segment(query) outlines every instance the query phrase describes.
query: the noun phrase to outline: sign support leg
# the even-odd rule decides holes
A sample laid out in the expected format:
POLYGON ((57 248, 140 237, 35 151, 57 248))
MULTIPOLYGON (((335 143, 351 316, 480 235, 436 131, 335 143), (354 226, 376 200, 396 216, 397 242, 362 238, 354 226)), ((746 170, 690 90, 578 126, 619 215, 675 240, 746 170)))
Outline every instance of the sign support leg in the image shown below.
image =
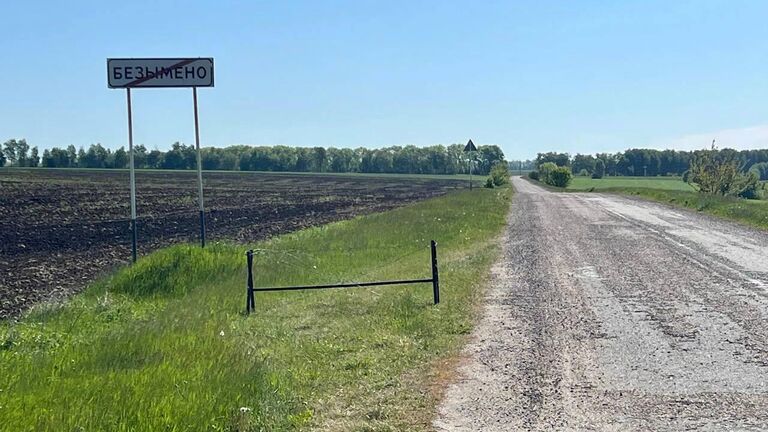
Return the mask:
POLYGON ((472 172, 473 164, 471 152, 470 151, 469 162, 469 188, 471 191, 473 187, 472 182, 472 172))
POLYGON ((195 132, 195 137, 197 156, 198 191, 199 205, 200 227, 201 247, 205 248, 205 236, 206 232, 205 227, 205 219, 203 195, 202 168, 199 129, 198 112, 197 91, 197 87, 193 87, 194 120, 195 132))
POLYGON ((127 103, 128 125, 129 162, 130 192, 131 219, 130 226, 132 238, 132 262, 136 263, 137 257, 137 235, 136 212, 135 172, 133 143, 132 120, 131 88, 127 88, 127 103))

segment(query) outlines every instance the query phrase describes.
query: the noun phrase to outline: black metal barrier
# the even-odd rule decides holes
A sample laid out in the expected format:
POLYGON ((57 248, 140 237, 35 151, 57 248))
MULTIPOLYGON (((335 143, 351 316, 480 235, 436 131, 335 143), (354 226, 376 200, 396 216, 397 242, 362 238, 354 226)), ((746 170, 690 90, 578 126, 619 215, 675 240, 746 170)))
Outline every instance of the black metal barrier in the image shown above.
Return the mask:
POLYGON ((306 290, 337 288, 350 288, 404 284, 427 283, 432 283, 433 289, 433 299, 435 305, 439 304, 440 300, 438 267, 436 243, 433 239, 430 243, 431 249, 431 264, 432 278, 426 279, 419 279, 353 283, 299 286, 273 287, 255 289, 253 283, 253 257, 254 251, 250 250, 246 252, 247 262, 247 288, 246 311, 249 314, 255 310, 255 292, 285 291, 306 290))

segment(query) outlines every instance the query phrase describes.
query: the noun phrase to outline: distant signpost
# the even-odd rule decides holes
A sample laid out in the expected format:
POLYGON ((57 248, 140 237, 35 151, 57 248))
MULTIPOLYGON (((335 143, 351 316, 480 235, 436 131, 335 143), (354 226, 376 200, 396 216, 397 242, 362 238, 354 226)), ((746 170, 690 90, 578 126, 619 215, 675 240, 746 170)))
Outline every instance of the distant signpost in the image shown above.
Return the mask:
POLYGON ((132 259, 134 263, 137 258, 137 241, 135 175, 132 126, 131 93, 131 88, 193 88, 194 119, 197 156, 197 165, 201 245, 205 247, 205 224, 198 114, 197 95, 197 87, 214 87, 214 65, 213 58, 109 58, 107 62, 108 87, 114 89, 126 89, 127 99, 128 129, 130 176, 131 224, 132 240, 132 259))
POLYGON ((476 152, 477 150, 472 140, 470 139, 466 145, 463 151, 469 155, 469 178, 470 176, 469 182, 470 190, 472 190, 472 174, 473 162, 472 157, 473 153, 471 152, 476 152))

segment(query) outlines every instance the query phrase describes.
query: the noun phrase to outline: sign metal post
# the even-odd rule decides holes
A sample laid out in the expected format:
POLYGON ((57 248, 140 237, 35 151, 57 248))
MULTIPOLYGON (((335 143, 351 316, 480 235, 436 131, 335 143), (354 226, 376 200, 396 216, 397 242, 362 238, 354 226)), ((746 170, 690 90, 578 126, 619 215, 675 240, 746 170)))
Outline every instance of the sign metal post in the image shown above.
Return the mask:
POLYGON ((130 196, 131 218, 130 225, 132 240, 132 262, 136 263, 137 257, 137 236, 136 213, 135 173, 133 142, 132 119, 131 89, 126 87, 127 101, 128 129, 129 153, 129 161, 130 167, 129 171, 130 183, 130 196))
POLYGON ((205 248, 205 222, 202 175, 202 162, 200 146, 197 94, 197 87, 214 87, 214 67, 213 58, 111 58, 107 60, 108 88, 126 89, 127 97, 128 131, 130 174, 130 185, 131 219, 130 225, 132 241, 132 261, 137 262, 137 227, 135 181, 135 171, 133 141, 131 88, 193 88, 193 95, 195 136, 195 143, 197 155, 197 171, 201 245, 205 248))
POLYGON ((201 247, 205 248, 205 235, 206 231, 205 226, 205 219, 203 195, 202 168, 200 143, 199 132, 198 112, 197 91, 197 87, 193 87, 194 120, 195 130, 195 140, 197 156, 198 193, 199 205, 200 227, 201 247))
POLYGON ((472 182, 473 160, 473 155, 477 150, 477 149, 471 139, 470 139, 466 145, 463 151, 468 154, 469 158, 469 189, 472 190, 473 186, 472 182))

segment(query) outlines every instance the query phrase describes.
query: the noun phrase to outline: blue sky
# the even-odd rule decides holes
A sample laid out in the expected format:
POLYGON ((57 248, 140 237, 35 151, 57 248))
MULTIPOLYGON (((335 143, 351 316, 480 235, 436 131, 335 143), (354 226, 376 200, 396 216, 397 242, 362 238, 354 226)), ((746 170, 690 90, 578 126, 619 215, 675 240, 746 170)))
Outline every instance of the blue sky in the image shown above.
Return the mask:
MULTIPOLYGON (((587 153, 621 150, 634 146, 687 149, 704 147, 714 137, 722 147, 768 147, 768 1, 434 1, 356 1, 140 2, 5 2, 1 8, 5 32, 0 40, 3 65, 0 86, 0 140, 23 137, 41 148, 99 142, 114 149, 127 143, 125 91, 106 88, 106 57, 215 57, 217 87, 199 90, 202 144, 220 146, 232 144, 357 147, 462 143, 471 138, 478 144, 500 144, 508 158, 533 157, 537 152, 554 150, 587 153)), ((143 89, 134 91, 134 142, 164 149, 176 140, 193 144, 191 89, 143 89)))

